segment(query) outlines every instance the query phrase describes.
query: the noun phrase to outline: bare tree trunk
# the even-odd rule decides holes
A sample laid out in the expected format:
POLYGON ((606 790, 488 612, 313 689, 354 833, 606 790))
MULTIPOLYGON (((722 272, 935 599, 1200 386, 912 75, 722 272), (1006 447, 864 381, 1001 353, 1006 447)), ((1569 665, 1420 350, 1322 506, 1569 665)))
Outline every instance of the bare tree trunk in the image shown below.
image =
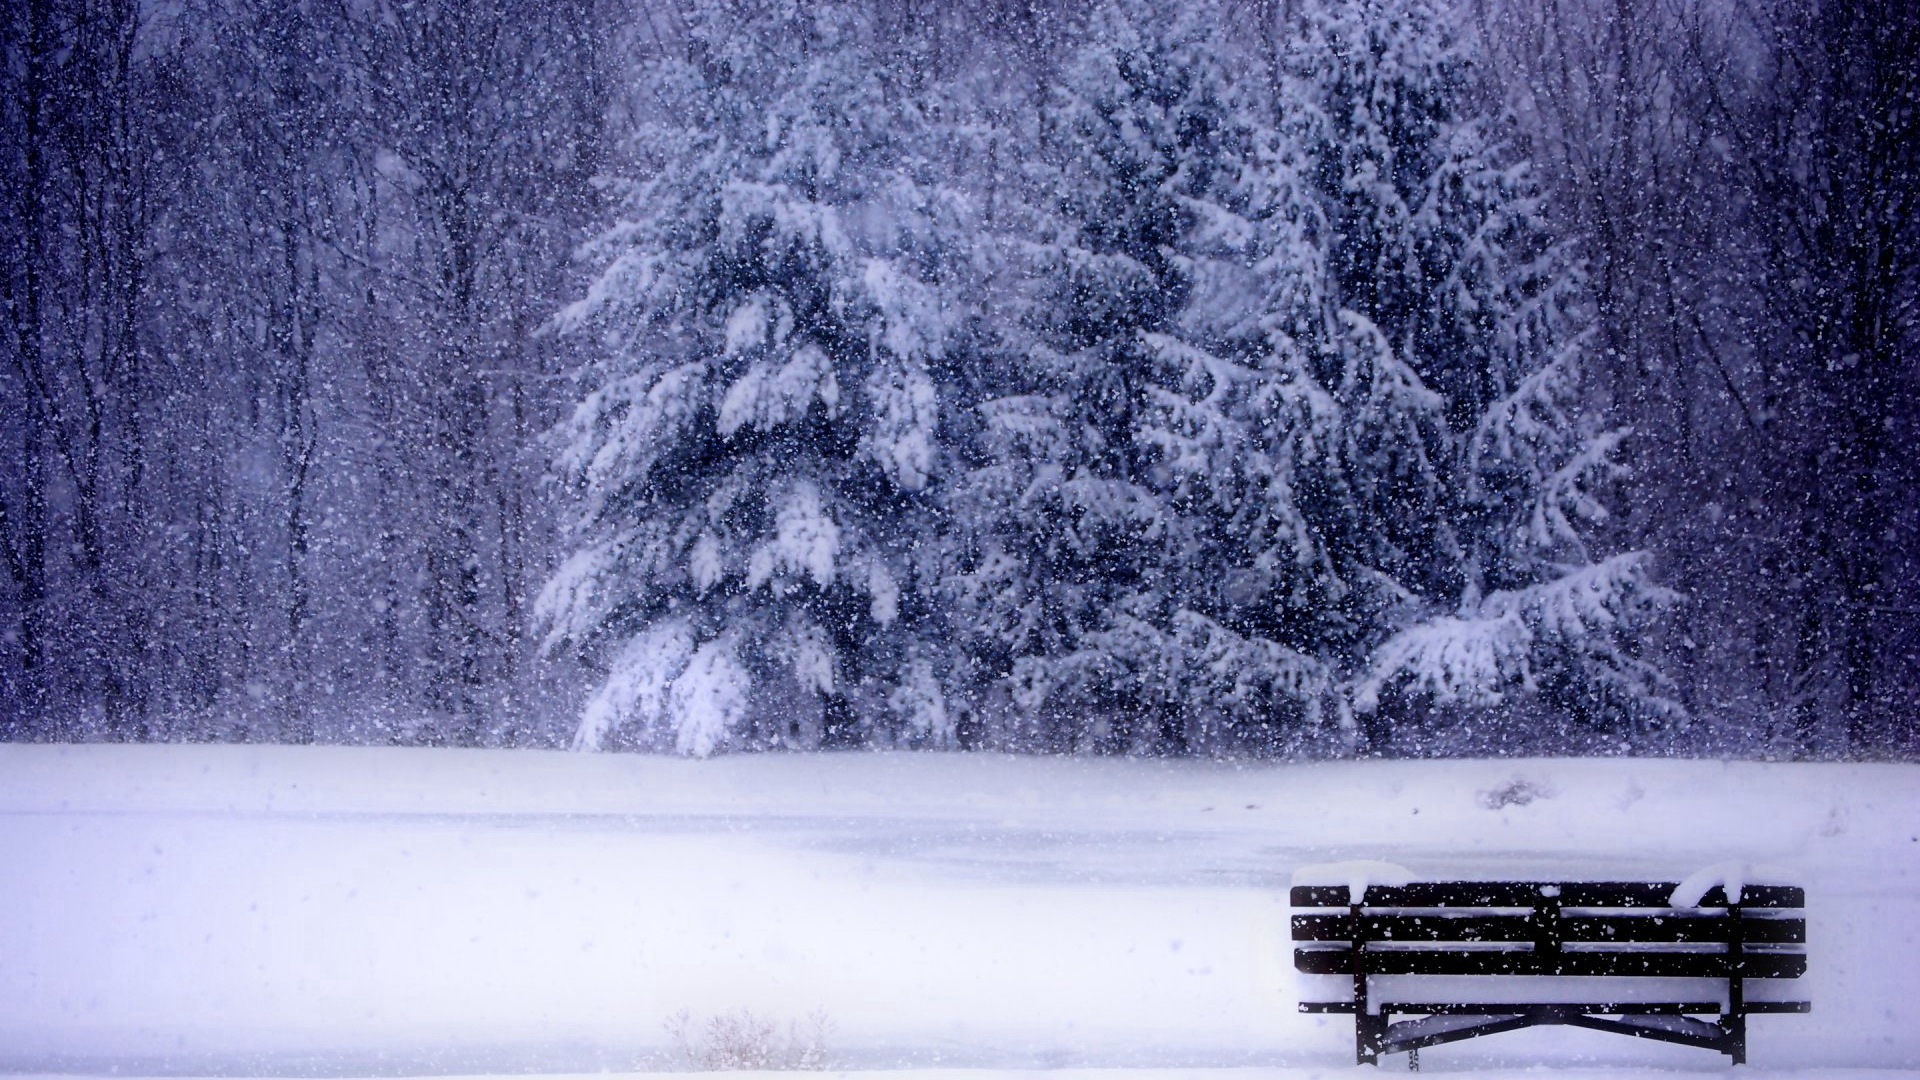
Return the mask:
POLYGON ((294 213, 297 183, 288 177, 282 184, 283 217, 280 226, 282 294, 273 306, 272 345, 277 361, 277 379, 281 413, 278 441, 282 459, 285 543, 284 564, 287 587, 283 662, 285 681, 283 707, 289 740, 309 743, 315 735, 310 696, 312 679, 308 633, 312 594, 307 565, 310 534, 308 486, 317 437, 313 413, 311 373, 314 328, 308 312, 317 283, 309 281, 301 256, 303 230, 294 213))
POLYGON ((49 402, 39 374, 44 370, 41 283, 44 270, 45 186, 47 179, 45 110, 50 45, 48 0, 28 0, 24 6, 21 75, 17 90, 21 120, 22 174, 15 185, 14 228, 18 230, 18 275, 5 275, 12 360, 23 404, 21 447, 25 456, 17 475, 22 487, 17 506, 2 507, 9 571, 15 583, 20 609, 20 685, 14 699, 24 714, 18 726, 45 735, 51 676, 47 663, 45 623, 48 592, 45 540, 52 523, 45 485, 44 459, 49 402))

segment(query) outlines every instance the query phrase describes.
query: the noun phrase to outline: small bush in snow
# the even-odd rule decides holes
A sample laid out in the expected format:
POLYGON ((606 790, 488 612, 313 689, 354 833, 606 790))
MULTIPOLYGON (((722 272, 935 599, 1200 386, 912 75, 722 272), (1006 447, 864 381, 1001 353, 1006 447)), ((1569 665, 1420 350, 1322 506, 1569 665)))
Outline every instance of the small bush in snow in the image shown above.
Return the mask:
POLYGON ((824 1070, 828 1064, 825 1043, 832 1026, 823 1011, 810 1013, 804 1026, 798 1022, 789 1023, 784 1033, 775 1019, 741 1009, 712 1016, 696 1027, 689 1011, 682 1009, 664 1023, 678 1055, 690 1069, 705 1071, 763 1070, 824 1070))
POLYGON ((1477 801, 1486 809, 1497 810, 1510 806, 1524 806, 1538 799, 1551 798, 1555 793, 1549 785, 1520 777, 1516 777, 1493 788, 1479 792, 1477 801))

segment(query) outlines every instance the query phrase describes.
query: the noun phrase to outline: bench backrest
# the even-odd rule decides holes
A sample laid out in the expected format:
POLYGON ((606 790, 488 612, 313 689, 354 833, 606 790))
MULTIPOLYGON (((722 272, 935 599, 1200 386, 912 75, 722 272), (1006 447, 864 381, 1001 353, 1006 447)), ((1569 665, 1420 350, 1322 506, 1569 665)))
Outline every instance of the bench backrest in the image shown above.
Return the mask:
POLYGON ((1295 886, 1291 892, 1296 969, 1316 975, 1626 976, 1696 978, 1791 979, 1806 971, 1804 889, 1785 886, 1747 885, 1732 906, 1720 886, 1708 890, 1694 907, 1673 907, 1674 883, 1434 882, 1367 888, 1357 904, 1346 886, 1295 886))

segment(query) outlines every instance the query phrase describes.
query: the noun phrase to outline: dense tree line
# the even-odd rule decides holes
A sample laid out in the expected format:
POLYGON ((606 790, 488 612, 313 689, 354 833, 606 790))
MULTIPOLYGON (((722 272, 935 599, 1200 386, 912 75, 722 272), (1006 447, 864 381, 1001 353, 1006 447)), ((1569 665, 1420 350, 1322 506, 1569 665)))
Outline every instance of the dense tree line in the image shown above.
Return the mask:
POLYGON ((1306 0, 1302 3, 784 0, 545 0, 538 4, 24 0, 5 14, 3 351, 0 734, 14 738, 234 738, 655 747, 957 746, 1110 752, 1559 750, 1912 754, 1920 648, 1920 365, 1915 364, 1920 18, 1907 5, 1785 0, 1739 8, 1626 0, 1306 0))
POLYGON ((589 215, 607 107, 597 14, 588 4, 287 3, 243 1, 34 0, 6 6, 4 189, 6 470, 0 500, 8 572, 2 729, 14 737, 381 739, 474 742, 545 737, 527 650, 525 604, 550 545, 537 500, 545 461, 535 445, 564 356, 531 334, 569 290, 568 255, 589 215))
POLYGON ((1621 533, 1658 552, 1681 601, 1657 645, 1692 711, 1777 751, 1913 752, 1920 631, 1920 453, 1916 450, 1920 253, 1920 13, 1911 4, 1782 0, 1732 7, 1622 0, 1587 7, 1493 3, 1475 8, 1509 96, 1531 134, 1565 220, 1576 226, 1590 266, 1607 364, 1596 401, 1636 429, 1626 450, 1642 495, 1622 503, 1621 533))

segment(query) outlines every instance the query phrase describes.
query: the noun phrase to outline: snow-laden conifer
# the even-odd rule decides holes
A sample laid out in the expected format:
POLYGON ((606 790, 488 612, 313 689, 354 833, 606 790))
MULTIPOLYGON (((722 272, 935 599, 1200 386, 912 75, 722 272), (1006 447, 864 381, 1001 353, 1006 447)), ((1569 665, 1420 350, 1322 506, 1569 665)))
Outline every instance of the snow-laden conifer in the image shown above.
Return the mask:
POLYGON ((1023 361, 1014 384, 982 405, 986 461, 957 491, 968 544, 955 592, 983 670, 1000 675, 1014 711, 1058 743, 1085 746, 1279 745, 1357 730, 1360 720, 1454 707, 1503 707, 1530 696, 1595 721, 1674 717, 1658 672, 1632 654, 1634 631, 1665 599, 1641 553, 1601 559, 1588 548, 1620 433, 1590 428, 1578 414, 1585 286, 1578 266, 1546 225, 1525 163, 1496 137, 1496 117, 1482 114, 1471 57, 1421 0, 1358 0, 1312 9, 1284 61, 1281 87, 1228 70, 1219 10, 1114 1, 1097 8, 1046 116, 1042 216, 1028 271, 1041 283, 1006 338, 1023 361))
POLYGON ((1679 715, 1657 671, 1632 655, 1633 630, 1668 599, 1641 553, 1600 559, 1587 540, 1606 512, 1597 488, 1618 473, 1611 453, 1623 433, 1593 429, 1579 414, 1580 365, 1587 344, 1585 282, 1576 261, 1543 220, 1540 196, 1523 159, 1500 140, 1470 55, 1429 0, 1335 0, 1312 14, 1290 61, 1286 107, 1325 221, 1325 383, 1338 401, 1356 529, 1343 544, 1355 574, 1380 583, 1366 652, 1347 676, 1353 704, 1366 715, 1456 704, 1497 705, 1540 691, 1558 708, 1600 722, 1667 720, 1679 715))
POLYGON ((617 188, 620 220, 592 245, 604 268, 586 296, 558 317, 562 329, 600 334, 606 358, 587 375, 585 395, 560 432, 559 472, 579 497, 568 558, 543 592, 549 648, 576 647, 599 659, 606 676, 585 710, 577 741, 592 747, 612 737, 701 756, 731 746, 905 739, 940 744, 951 737, 924 599, 929 486, 941 469, 941 392, 933 373, 944 354, 954 302, 943 281, 958 246, 958 200, 933 183, 917 136, 926 126, 921 100, 867 57, 859 9, 840 5, 713 3, 691 12, 684 53, 663 59, 653 117, 635 135, 636 168, 617 188))
POLYGON ((1021 360, 1016 383, 982 405, 987 462, 959 488, 971 549, 956 590, 983 669, 1000 676, 1015 711, 1057 743, 1114 748, 1178 747, 1275 713, 1317 711, 1332 686, 1325 666, 1245 617, 1252 606, 1222 599, 1249 577, 1239 569, 1290 529, 1261 502, 1277 479, 1271 451, 1316 438, 1311 420, 1273 439, 1272 416, 1291 405, 1316 413, 1309 390, 1285 382, 1258 345, 1268 301, 1284 293, 1288 253, 1273 254, 1262 218, 1277 215, 1274 187, 1260 185, 1250 166, 1259 153, 1275 153, 1271 127, 1227 76, 1218 9, 1113 0, 1096 8, 1045 115, 1038 239, 1025 252, 1036 286, 1018 324, 1003 327, 1021 360))

